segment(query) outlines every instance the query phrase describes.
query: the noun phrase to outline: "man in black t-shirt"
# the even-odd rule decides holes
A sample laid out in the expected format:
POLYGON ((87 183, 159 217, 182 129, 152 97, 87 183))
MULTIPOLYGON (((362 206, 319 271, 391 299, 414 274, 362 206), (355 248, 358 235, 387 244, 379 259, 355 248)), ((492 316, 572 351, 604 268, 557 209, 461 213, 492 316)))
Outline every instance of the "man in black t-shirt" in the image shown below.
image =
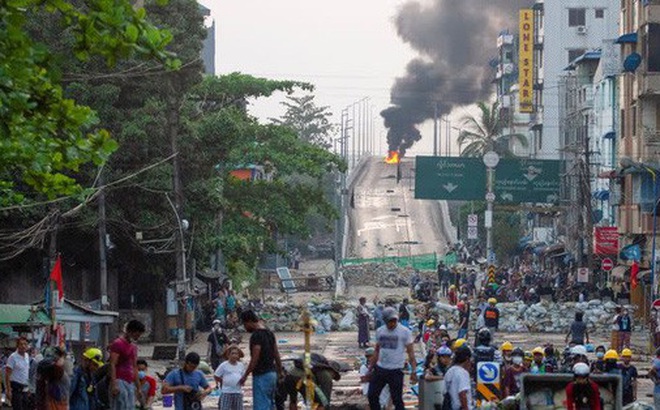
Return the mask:
POLYGON ((243 385, 251 372, 253 375, 253 410, 270 410, 275 406, 274 398, 278 380, 283 374, 281 360, 277 346, 275 336, 271 330, 269 330, 253 311, 248 310, 241 313, 241 319, 245 328, 251 335, 249 343, 250 353, 251 354, 250 361, 243 377, 240 379, 239 384, 243 385))
POLYGON ((208 345, 207 356, 214 371, 221 363, 221 359, 224 353, 224 349, 229 343, 229 339, 223 331, 219 320, 213 320, 213 328, 207 339, 208 345))

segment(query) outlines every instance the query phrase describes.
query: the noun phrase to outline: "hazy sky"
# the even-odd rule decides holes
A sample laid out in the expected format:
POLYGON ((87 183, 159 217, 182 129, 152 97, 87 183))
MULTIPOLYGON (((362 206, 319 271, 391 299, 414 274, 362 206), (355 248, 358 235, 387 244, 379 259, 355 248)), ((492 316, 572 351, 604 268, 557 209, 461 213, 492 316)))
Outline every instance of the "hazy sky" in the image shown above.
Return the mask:
MULTIPOLYGON (((211 8, 216 24, 216 72, 220 74, 236 71, 269 78, 309 81, 317 87, 315 92, 317 104, 330 106, 338 123, 341 110, 364 97, 370 97, 377 126, 377 140, 381 141, 380 151, 386 152, 385 133, 379 112, 388 106, 390 89, 396 76, 402 75, 406 64, 415 54, 396 34, 392 20, 404 0, 345 0, 323 1, 297 0, 232 0, 228 1, 204 0, 204 4, 211 8)), ((261 118, 278 116, 283 112, 279 104, 283 97, 279 96, 255 104, 251 112, 261 118)), ((431 151, 432 128, 428 124, 421 129, 425 137, 410 153, 431 151)))

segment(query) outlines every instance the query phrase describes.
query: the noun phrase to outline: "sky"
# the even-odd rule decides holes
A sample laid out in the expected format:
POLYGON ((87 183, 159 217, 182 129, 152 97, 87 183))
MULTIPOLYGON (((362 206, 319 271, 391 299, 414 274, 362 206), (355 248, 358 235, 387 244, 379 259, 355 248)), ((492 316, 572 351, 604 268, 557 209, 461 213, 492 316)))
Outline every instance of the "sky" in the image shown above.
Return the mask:
MULTIPOLYGON (((323 1, 297 0, 232 0, 228 1, 204 0, 203 4, 210 8, 216 25, 216 75, 237 71, 261 77, 306 81, 315 84, 316 105, 329 107, 334 114, 333 121, 339 123, 341 110, 368 96, 374 118, 378 153, 387 153, 386 134, 379 112, 389 106, 390 89, 396 77, 403 74, 406 64, 417 54, 397 36, 393 22, 398 9, 405 4, 407 0, 345 0, 323 1)), ((277 95, 271 98, 258 100, 251 106, 251 113, 264 120, 282 115, 284 111, 280 104, 284 97, 277 95)), ((427 123, 420 127, 424 138, 409 151, 409 155, 432 153, 432 124, 427 123)), ((461 117, 458 113, 453 124, 461 117)))

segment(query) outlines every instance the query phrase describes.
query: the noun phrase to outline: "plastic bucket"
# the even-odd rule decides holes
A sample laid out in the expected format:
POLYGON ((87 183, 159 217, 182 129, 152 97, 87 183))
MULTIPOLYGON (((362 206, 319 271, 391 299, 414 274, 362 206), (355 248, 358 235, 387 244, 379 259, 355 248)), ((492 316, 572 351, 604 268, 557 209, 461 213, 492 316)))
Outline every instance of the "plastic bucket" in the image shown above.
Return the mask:
POLYGON ((173 398, 174 398, 172 394, 165 394, 167 395, 163 395, 163 407, 168 408, 174 407, 173 406, 173 398))

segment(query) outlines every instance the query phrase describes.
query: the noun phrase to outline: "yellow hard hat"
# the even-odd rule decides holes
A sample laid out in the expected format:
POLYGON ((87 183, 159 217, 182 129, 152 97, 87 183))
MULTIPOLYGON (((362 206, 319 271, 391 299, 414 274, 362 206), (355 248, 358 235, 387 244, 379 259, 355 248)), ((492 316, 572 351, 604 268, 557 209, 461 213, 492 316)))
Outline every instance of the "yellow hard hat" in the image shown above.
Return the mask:
POLYGON ((538 354, 545 355, 545 352, 543 348, 541 347, 535 347, 532 351, 532 353, 533 355, 538 354))
POLYGON ((497 303, 497 299, 491 297, 491 298, 488 299, 488 303, 491 304, 495 304, 497 303))
POLYGON ((453 342, 453 346, 452 347, 454 351, 466 343, 466 339, 460 338, 458 339, 457 339, 453 342))
POLYGON ((623 350, 621 354, 621 357, 632 357, 632 353, 631 349, 627 348, 623 349, 623 350))
POLYGON ((83 357, 88 359, 99 366, 103 366, 104 365, 103 358, 103 354, 101 350, 97 348, 89 348, 83 353, 83 357))
POLYGON ((605 353, 604 358, 605 360, 612 359, 617 360, 619 359, 618 352, 617 354, 616 350, 610 349, 605 353))
POLYGON ((457 287, 454 285, 450 285, 449 287, 450 289, 454 289, 457 287))
POLYGON ((506 341, 501 345, 500 350, 503 351, 512 351, 514 347, 513 346, 511 342, 506 341))
POLYGON ((533 356, 531 352, 529 351, 525 351, 524 354, 524 359, 530 361, 534 360, 533 359, 533 356))
POLYGON ((426 326, 433 326, 435 324, 435 320, 431 319, 429 319, 428 321, 427 319, 426 326))

